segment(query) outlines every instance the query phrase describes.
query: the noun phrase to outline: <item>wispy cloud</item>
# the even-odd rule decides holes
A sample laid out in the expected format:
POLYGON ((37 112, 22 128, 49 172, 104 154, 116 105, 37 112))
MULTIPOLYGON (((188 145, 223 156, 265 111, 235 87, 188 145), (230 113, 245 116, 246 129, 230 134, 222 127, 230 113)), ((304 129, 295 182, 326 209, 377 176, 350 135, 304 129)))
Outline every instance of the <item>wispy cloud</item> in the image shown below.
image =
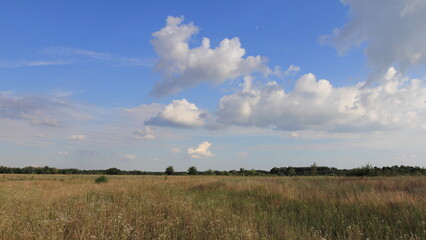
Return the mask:
POLYGON ((63 65, 72 64, 73 62, 74 61, 64 60, 26 60, 10 61, 6 61, 0 60, 0 68, 7 68, 26 67, 35 67, 46 66, 59 65, 63 65))
POLYGON ((121 66, 129 66, 152 67, 154 64, 154 60, 135 58, 137 57, 126 57, 114 55, 109 53, 105 53, 82 49, 76 48, 72 48, 60 46, 54 46, 45 48, 41 52, 44 59, 30 60, 0 60, 0 68, 34 67, 48 66, 61 65, 68 65, 72 64, 93 62, 102 63, 106 63, 121 66))
POLYGON ((73 62, 77 63, 78 62, 88 62, 92 61, 103 62, 108 62, 120 65, 149 67, 153 66, 153 62, 151 61, 138 58, 117 56, 112 54, 107 53, 97 52, 89 50, 75 48, 71 48, 60 46, 56 46, 54 47, 48 47, 43 49, 42 53, 48 55, 56 57, 66 57, 71 58, 73 62))

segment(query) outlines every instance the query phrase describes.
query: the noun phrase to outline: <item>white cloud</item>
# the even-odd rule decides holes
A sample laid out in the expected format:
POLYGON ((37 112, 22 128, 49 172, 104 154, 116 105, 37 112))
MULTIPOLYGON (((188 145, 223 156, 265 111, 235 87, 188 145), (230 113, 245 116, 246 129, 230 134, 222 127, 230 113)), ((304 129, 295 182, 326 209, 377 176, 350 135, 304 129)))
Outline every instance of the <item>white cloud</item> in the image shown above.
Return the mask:
POLYGON ((185 99, 180 100, 173 100, 172 103, 164 107, 163 110, 154 117, 149 119, 145 123, 146 125, 169 126, 173 127, 192 128, 201 127, 204 123, 204 119, 207 115, 200 110, 199 110, 195 104, 189 102, 185 99))
POLYGON ((256 72, 268 74, 272 71, 265 65, 266 59, 260 56, 249 56, 244 59, 245 51, 241 46, 239 39, 235 38, 230 39, 226 38, 222 40, 219 46, 215 48, 211 48, 209 38, 203 38, 201 47, 190 48, 188 42, 192 36, 196 34, 199 29, 193 23, 183 24, 184 17, 174 17, 168 16, 166 26, 159 31, 154 33, 151 41, 159 58, 155 69, 161 72, 163 76, 163 81, 155 85, 152 94, 156 96, 164 96, 196 85, 201 82, 221 83, 227 80, 233 79, 256 72))
MULTIPOLYGON (((77 102, 67 98, 48 95, 20 95, 13 92, 0 92, 0 141, 13 142, 19 144, 46 144, 46 141, 50 142, 72 135, 76 132, 86 131, 86 127, 93 130, 92 120, 102 114, 102 109, 93 105, 77 102)), ((99 126, 99 119, 96 125, 99 126)))
POLYGON ((34 125, 48 126, 55 127, 60 127, 61 125, 61 123, 56 119, 52 119, 46 118, 48 119, 32 119, 31 122, 34 125))
POLYGON ((60 155, 67 155, 70 153, 66 151, 61 151, 57 153, 60 155))
POLYGON ((220 101, 220 107, 218 111, 218 121, 223 124, 230 124, 247 126, 252 125, 260 127, 270 127, 287 131, 306 130, 333 131, 340 132, 349 131, 370 131, 403 128, 419 128, 425 123, 426 115, 426 89, 420 79, 407 79, 398 74, 394 68, 390 68, 383 78, 383 84, 372 88, 363 87, 363 83, 340 88, 334 88, 329 81, 323 79, 317 80, 314 74, 306 74, 297 81, 294 90, 288 93, 274 81, 253 88, 251 78, 246 78, 242 90, 230 95, 224 96, 220 101))
POLYGON ((53 61, 40 60, 24 61, 1 61, 0 59, 0 68, 6 68, 25 67, 37 67, 42 66, 61 65, 65 65, 73 63, 70 61, 59 60, 53 61))
POLYGON ((103 63, 111 63, 116 65, 129 66, 136 66, 149 67, 153 65, 153 61, 132 57, 127 57, 117 56, 107 53, 102 53, 89 50, 59 46, 54 46, 43 49, 42 53, 48 55, 49 60, 22 60, 16 61, 4 60, 0 60, 0 68, 30 67, 36 67, 56 65, 66 65, 78 63, 94 62, 103 63))
POLYGON ((65 57, 69 58, 68 63, 81 62, 93 61, 104 62, 108 62, 115 63, 120 65, 141 66, 152 66, 152 64, 148 61, 137 58, 133 58, 116 56, 112 55, 113 54, 97 52, 89 50, 59 46, 52 47, 44 48, 43 53, 48 55, 55 56, 65 57))
POLYGON ((72 104, 64 100, 64 99, 46 96, 35 96, 31 95, 23 96, 18 96, 11 92, 0 92, 0 118, 4 118, 20 120, 28 120, 34 125, 44 125, 42 124, 50 125, 54 123, 58 123, 56 119, 48 118, 52 113, 56 113, 61 110, 72 109, 72 104))
POLYGON ((300 71, 300 67, 298 66, 292 65, 291 64, 285 72, 284 75, 286 76, 290 75, 294 75, 300 71))
POLYGON ((298 138, 300 135, 300 134, 294 131, 292 131, 291 133, 290 131, 290 136, 294 138, 298 138))
POLYGON ((351 18, 349 22, 343 27, 339 29, 335 29, 333 35, 323 37, 323 43, 327 42, 332 44, 338 49, 340 53, 344 53, 354 46, 360 46, 365 43, 365 53, 368 58, 369 63, 373 69, 373 77, 377 77, 378 74, 382 74, 391 66, 395 66, 399 65, 402 71, 417 64, 426 66, 426 46, 425 42, 426 36, 426 1, 422 0, 342 0, 344 4, 349 5, 351 18))
POLYGON ((133 133, 134 138, 139 139, 155 139, 154 131, 149 127, 144 127, 146 128, 142 130, 142 129, 135 130, 133 133))
POLYGON ((78 141, 85 140, 86 138, 86 136, 81 134, 77 134, 69 136, 65 139, 73 141, 78 141))
POLYGON ((127 160, 132 160, 136 159, 136 156, 132 154, 126 154, 122 157, 127 160))
POLYGON ((212 144, 206 141, 204 142, 203 142, 196 148, 189 148, 187 151, 191 158, 196 159, 215 156, 214 155, 209 149, 210 148, 212 144))
POLYGON ((180 148, 177 147, 173 147, 171 150, 172 153, 175 154, 180 153, 181 149, 180 151, 180 148))
POLYGON ((0 118, 28 121, 30 123, 35 126, 43 126, 58 127, 62 126, 62 122, 66 122, 84 120, 90 118, 90 115, 85 111, 89 111, 89 107, 85 105, 77 103, 65 98, 46 95, 29 95, 21 96, 17 95, 12 92, 0 92, 0 118))

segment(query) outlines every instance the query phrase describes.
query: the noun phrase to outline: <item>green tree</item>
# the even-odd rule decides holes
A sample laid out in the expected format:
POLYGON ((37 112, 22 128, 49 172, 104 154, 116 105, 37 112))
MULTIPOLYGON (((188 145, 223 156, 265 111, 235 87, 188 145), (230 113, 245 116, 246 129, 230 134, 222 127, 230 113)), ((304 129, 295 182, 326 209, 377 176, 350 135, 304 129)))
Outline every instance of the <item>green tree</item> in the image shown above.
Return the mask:
POLYGON ((188 170, 188 174, 191 175, 197 175, 198 173, 198 171, 196 167, 195 166, 191 166, 188 170))
POLYGON ((117 168, 110 168, 106 170, 105 169, 106 174, 111 175, 117 175, 121 174, 121 170, 117 168))
POLYGON ((295 176, 296 174, 296 172, 294 168, 289 168, 288 172, 288 176, 295 176))
POLYGON ((167 175, 173 175, 174 174, 174 170, 173 166, 170 166, 166 168, 165 173, 167 175))

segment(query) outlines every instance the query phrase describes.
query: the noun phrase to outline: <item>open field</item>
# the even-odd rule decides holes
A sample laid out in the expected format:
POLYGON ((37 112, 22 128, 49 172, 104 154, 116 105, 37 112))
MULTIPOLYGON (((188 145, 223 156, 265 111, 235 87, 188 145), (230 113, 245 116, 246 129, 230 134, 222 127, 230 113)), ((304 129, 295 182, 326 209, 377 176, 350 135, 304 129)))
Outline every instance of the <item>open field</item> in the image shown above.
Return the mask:
POLYGON ((0 175, 0 239, 323 239, 426 239, 426 177, 386 177, 364 178, 328 177, 238 177, 204 176, 109 176, 108 183, 97 184, 93 181, 98 176, 74 175, 0 175))

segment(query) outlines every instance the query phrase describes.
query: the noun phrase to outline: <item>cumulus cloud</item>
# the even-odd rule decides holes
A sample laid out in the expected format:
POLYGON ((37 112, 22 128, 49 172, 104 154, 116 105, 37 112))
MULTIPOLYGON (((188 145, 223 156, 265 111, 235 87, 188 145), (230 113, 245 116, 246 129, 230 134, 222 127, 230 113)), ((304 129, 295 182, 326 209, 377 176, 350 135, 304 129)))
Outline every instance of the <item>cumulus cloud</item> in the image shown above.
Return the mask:
POLYGON ((205 82, 220 83, 230 79, 233 79, 256 72, 268 74, 272 71, 265 65, 266 59, 260 56, 249 56, 244 59, 245 49, 241 48, 241 44, 238 38, 223 39, 218 47, 211 48, 209 38, 203 38, 202 45, 194 48, 190 48, 188 42, 192 36, 198 32, 199 28, 192 23, 183 24, 184 17, 174 17, 168 16, 166 26, 159 31, 152 34, 154 38, 150 41, 159 57, 155 69, 162 73, 163 78, 162 82, 156 84, 152 92, 156 96, 164 96, 196 85, 201 82, 205 82))
POLYGON ((373 76, 377 81, 377 74, 383 74, 391 66, 400 66, 402 71, 410 67, 417 65, 426 66, 426 46, 425 42, 426 36, 426 1, 422 0, 342 0, 342 2, 350 7, 350 20, 344 27, 334 30, 333 34, 322 38, 323 43, 329 43, 333 45, 338 49, 340 53, 344 53, 354 46, 360 46, 365 43, 365 53, 368 58, 369 63, 373 69, 373 76))
POLYGON ((142 129, 135 130, 133 133, 134 138, 139 139, 155 139, 154 131, 150 128, 148 127, 144 127, 146 128, 142 130, 142 129))
POLYGON ((196 148, 192 148, 192 147, 187 150, 188 155, 190 155, 190 157, 194 159, 198 159, 202 158, 211 157, 215 155, 208 149, 210 148, 212 144, 206 141, 204 142, 203 142, 196 148))
POLYGON ((393 68, 389 68, 382 80, 383 84, 376 87, 364 88, 364 83, 338 88, 333 87, 330 82, 324 79, 317 80, 315 74, 306 74, 297 80, 294 90, 288 93, 277 83, 273 81, 263 85, 254 85, 251 78, 246 78, 241 90, 233 94, 222 97, 217 115, 219 123, 248 126, 252 125, 260 127, 271 127, 277 129, 290 131, 303 130, 314 130, 335 132, 352 131, 371 131, 402 128, 424 128, 426 116, 426 89, 421 79, 409 79, 402 76, 393 68))
POLYGON ((207 115, 198 109, 196 105, 187 101, 185 98, 181 100, 173 100, 170 104, 165 106, 162 111, 155 116, 145 121, 145 125, 150 125, 165 126, 187 128, 194 128, 202 126, 204 123, 204 119, 207 115))
POLYGON ((65 139, 72 141, 81 141, 86 139, 86 136, 81 134, 77 134, 69 136, 65 139))

